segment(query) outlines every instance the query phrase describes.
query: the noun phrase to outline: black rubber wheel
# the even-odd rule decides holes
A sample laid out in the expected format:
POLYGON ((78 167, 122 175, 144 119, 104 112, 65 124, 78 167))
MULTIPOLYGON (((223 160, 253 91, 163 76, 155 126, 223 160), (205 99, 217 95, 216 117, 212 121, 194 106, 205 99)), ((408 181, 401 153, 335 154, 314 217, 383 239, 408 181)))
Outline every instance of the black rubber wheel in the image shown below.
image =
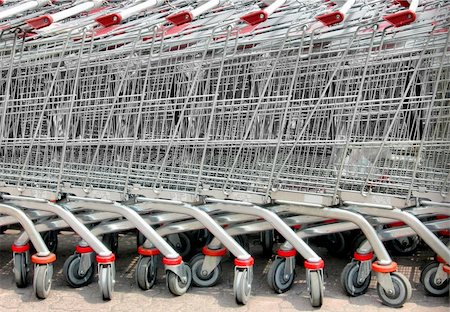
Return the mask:
POLYGON ((145 242, 146 239, 144 235, 139 231, 137 231, 136 238, 136 243, 138 248, 142 246, 145 242))
POLYGON ((102 238, 102 241, 107 248, 114 254, 117 256, 118 252, 119 242, 119 234, 117 233, 106 233, 108 234, 104 234, 102 238))
POLYGON ((273 230, 269 230, 261 232, 261 238, 262 252, 264 256, 270 256, 273 254, 274 238, 274 234, 273 230))
POLYGON ((431 296, 440 297, 448 295, 449 291, 449 282, 448 278, 440 284, 436 284, 434 280, 439 266, 439 262, 431 262, 425 266, 421 272, 420 279, 422 283, 427 294, 431 296))
POLYGON ((238 235, 234 237, 237 243, 242 247, 248 252, 250 251, 250 245, 249 240, 247 235, 238 235))
POLYGON ((63 273, 65 277, 66 281, 71 287, 76 288, 82 287, 88 285, 93 281, 95 270, 95 265, 93 262, 87 271, 83 276, 78 273, 81 259, 81 257, 79 254, 75 254, 67 258, 64 264, 63 269, 63 273))
POLYGON ((28 286, 28 280, 29 266, 27 260, 28 254, 29 256, 28 252, 23 252, 25 253, 16 253, 13 255, 14 259, 14 268, 13 268, 16 286, 19 288, 24 288, 28 286))
POLYGON ((268 272, 267 276, 267 280, 269 285, 275 292, 280 294, 288 291, 292 286, 294 282, 295 276, 295 271, 291 274, 289 276, 285 276, 284 271, 286 262, 286 258, 276 258, 272 264, 268 272))
POLYGON ((187 279, 185 283, 183 283, 180 277, 173 272, 171 271, 167 271, 166 274, 166 280, 169 290, 173 295, 180 296, 186 293, 190 286, 192 281, 192 276, 190 268, 186 266, 187 279))
POLYGON ((167 236, 168 243, 172 246, 179 255, 184 259, 188 258, 188 257, 192 250, 191 246, 191 242, 189 236, 184 233, 179 233, 175 234, 171 234, 167 236), (171 235, 177 235, 179 241, 176 243, 172 242, 170 238, 171 235))
POLYGON ((33 285, 36 297, 40 299, 44 299, 48 297, 50 293, 52 283, 53 269, 53 264, 47 264, 45 265, 36 265, 34 273, 33 285))
POLYGON ((364 281, 358 281, 358 273, 360 265, 359 262, 351 262, 346 265, 343 270, 341 274, 341 284, 346 293, 350 296, 355 297, 360 296, 367 292, 371 279, 371 275, 370 273, 364 281))
POLYGON ((415 235, 415 236, 406 237, 389 241, 386 243, 387 247, 391 250, 394 255, 405 256, 414 254, 417 250, 418 247, 420 243, 420 241, 419 237, 415 235))
POLYGON ((140 256, 137 264, 136 271, 136 278, 138 286, 143 290, 148 290, 152 288, 156 281, 157 275, 157 265, 155 256, 140 256))
POLYGON ((201 287, 210 287, 216 285, 219 280, 221 276, 222 268, 220 262, 217 267, 215 267, 213 271, 208 274, 204 274, 202 271, 202 267, 205 257, 204 255, 200 254, 195 256, 191 260, 189 264, 191 268, 192 272, 192 282, 194 286, 201 287))
POLYGON ((388 307, 398 308, 402 307, 404 303, 410 299, 412 294, 412 290, 411 285, 405 276, 397 272, 391 273, 392 281, 394 285, 394 294, 387 294, 378 282, 377 286, 377 290, 379 297, 385 305, 390 306, 388 307))
POLYGON ((49 231, 42 234, 42 237, 47 247, 51 253, 55 253, 57 251, 58 243, 58 231, 49 231))
POLYGON ((347 255, 347 251, 348 247, 346 240, 343 234, 341 233, 334 233, 326 235, 325 246, 327 249, 329 254, 339 257, 343 257, 347 255))

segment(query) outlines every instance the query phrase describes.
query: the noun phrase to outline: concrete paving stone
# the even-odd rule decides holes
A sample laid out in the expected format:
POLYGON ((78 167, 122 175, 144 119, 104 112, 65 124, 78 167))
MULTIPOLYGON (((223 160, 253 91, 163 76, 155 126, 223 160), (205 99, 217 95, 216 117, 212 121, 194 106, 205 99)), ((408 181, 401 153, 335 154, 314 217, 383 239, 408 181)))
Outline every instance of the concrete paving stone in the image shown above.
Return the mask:
POLYGON ((296 269, 297 275, 291 290, 283 294, 275 294, 268 286, 266 280, 271 261, 261 256, 261 247, 253 244, 250 251, 256 260, 251 298, 246 306, 238 305, 235 301, 233 290, 234 269, 232 259, 226 258, 222 262, 223 275, 220 281, 214 288, 191 288, 186 295, 174 297, 165 286, 164 270, 159 270, 157 282, 151 290, 143 291, 136 285, 134 272, 137 261, 135 237, 131 235, 121 235, 119 241, 119 251, 116 264, 116 282, 113 300, 106 302, 102 300, 96 277, 91 285, 74 290, 66 284, 62 269, 65 259, 72 254, 79 238, 68 233, 59 236, 58 258, 54 265, 54 277, 50 297, 45 300, 36 300, 31 286, 20 290, 15 287, 13 275, 10 246, 17 235, 14 231, 13 235, 0 235, 0 312, 18 311, 23 312, 71 311, 94 312, 132 312, 136 311, 169 312, 276 312, 310 311, 333 312, 391 312, 395 311, 422 312, 449 312, 449 299, 429 297, 425 295, 419 282, 420 268, 428 262, 432 254, 427 248, 420 250, 416 256, 394 258, 399 263, 399 271, 411 280, 413 289, 413 299, 402 309, 396 310, 383 306, 377 295, 375 277, 373 277, 367 294, 355 298, 346 296, 342 290, 339 279, 342 269, 350 260, 330 257, 324 248, 314 248, 325 261, 326 268, 324 273, 325 293, 324 303, 321 309, 315 309, 311 307, 305 281, 305 271, 300 261, 296 269))

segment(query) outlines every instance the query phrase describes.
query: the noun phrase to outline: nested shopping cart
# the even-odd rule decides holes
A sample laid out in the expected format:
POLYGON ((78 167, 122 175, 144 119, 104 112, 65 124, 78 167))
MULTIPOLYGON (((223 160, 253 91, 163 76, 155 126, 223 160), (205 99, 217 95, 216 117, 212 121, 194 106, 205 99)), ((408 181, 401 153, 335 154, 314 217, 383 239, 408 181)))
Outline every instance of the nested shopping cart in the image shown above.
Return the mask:
MULTIPOLYGON (((287 291, 294 281, 296 252, 305 257, 306 280, 312 306, 322 305, 324 262, 302 238, 360 228, 368 239, 360 246, 341 276, 345 291, 354 297, 367 291, 373 270, 377 277, 377 291, 383 303, 397 308, 411 297, 411 287, 385 249, 381 240, 417 234, 437 253, 440 264, 431 266, 422 279, 428 290, 442 292, 448 289, 449 250, 432 232, 448 228, 449 220, 443 219, 422 223, 416 216, 449 215, 449 109, 448 84, 449 66, 448 3, 440 1, 402 3, 391 7, 378 1, 350 1, 334 6, 319 2, 275 1, 262 6, 257 0, 238 3, 220 0, 201 2, 152 0, 113 4, 107 9, 102 1, 66 2, 47 7, 48 1, 8 6, 2 15, 10 19, 3 27, 0 47, 2 83, 0 138, 0 167, 2 178, 0 191, 5 204, 30 214, 44 210, 58 217, 40 220, 17 240, 18 246, 26 246, 29 237, 38 242, 38 232, 71 227, 83 238, 73 256, 66 260, 64 271, 70 285, 79 287, 93 280, 95 257, 99 265, 99 282, 104 299, 112 297, 114 281, 114 256, 96 236, 137 228, 148 240, 138 249, 137 284, 145 290, 153 286, 156 278, 156 255, 163 253, 168 289, 177 296, 186 292, 192 281, 198 286, 214 286, 220 274, 220 263, 228 249, 235 257, 234 295, 239 303, 247 303, 251 289, 253 258, 231 236, 275 229, 288 241, 280 247, 268 275, 269 285, 277 292, 287 291), (162 237, 205 227, 216 237, 188 265, 162 237), (395 221, 404 221, 405 227, 376 232, 374 226, 395 221), (28 19, 18 15, 27 10, 35 10, 28 19), (291 226, 310 225, 295 233, 291 226), (91 231, 85 226, 98 223, 91 231)), ((16 272, 27 265, 15 265, 16 272)), ((52 273, 46 273, 47 286, 52 273)))

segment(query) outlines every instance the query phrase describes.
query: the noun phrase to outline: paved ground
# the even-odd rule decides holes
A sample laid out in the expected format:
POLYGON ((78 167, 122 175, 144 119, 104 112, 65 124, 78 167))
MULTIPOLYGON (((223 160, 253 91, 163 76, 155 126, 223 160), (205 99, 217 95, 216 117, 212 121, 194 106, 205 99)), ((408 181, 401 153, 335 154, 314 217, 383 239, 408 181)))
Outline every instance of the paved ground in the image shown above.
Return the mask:
MULTIPOLYGON (((367 294, 357 298, 349 298, 342 291, 339 282, 339 274, 348 260, 328 257, 325 249, 317 249, 326 261, 324 306, 320 309, 312 309, 309 303, 304 277, 304 270, 298 267, 296 282, 290 291, 281 295, 274 294, 266 284, 266 274, 271 261, 261 257, 261 247, 252 244, 252 253, 256 259, 255 274, 252 291, 252 296, 247 306, 240 306, 235 303, 232 291, 233 276, 232 263, 229 259, 223 263, 223 277, 217 286, 205 289, 193 288, 185 295, 180 297, 173 297, 166 288, 161 269, 157 285, 149 291, 142 291, 136 285, 133 272, 137 260, 134 237, 130 236, 121 237, 119 250, 114 298, 107 303, 102 300, 96 283, 80 289, 73 289, 65 284, 62 270, 63 262, 73 252, 77 239, 71 235, 59 235, 58 259, 55 265, 54 280, 50 297, 45 300, 35 299, 31 286, 24 289, 16 288, 13 279, 10 246, 16 236, 13 231, 8 231, 10 235, 0 235, 0 311, 42 312, 49 311, 112 311, 149 311, 153 312, 190 311, 202 312, 229 311, 241 312, 256 311, 282 312, 315 310, 319 311, 346 312, 362 311, 367 312, 394 311, 382 305, 377 296, 374 279, 367 294)), ((413 299, 400 310, 416 312, 427 311, 439 312, 450 311, 448 297, 436 298, 425 296, 422 287, 419 283, 420 267, 425 264, 431 255, 430 251, 424 249, 413 257, 395 258, 399 264, 399 271, 406 275, 413 284, 413 299)))

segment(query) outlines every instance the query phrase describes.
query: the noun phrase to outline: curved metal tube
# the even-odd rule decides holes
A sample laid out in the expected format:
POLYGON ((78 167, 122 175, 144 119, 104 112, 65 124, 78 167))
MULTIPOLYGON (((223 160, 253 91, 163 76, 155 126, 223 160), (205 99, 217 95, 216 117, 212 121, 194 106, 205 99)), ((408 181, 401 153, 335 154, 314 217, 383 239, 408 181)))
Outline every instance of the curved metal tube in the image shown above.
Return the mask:
POLYGON ((364 217, 357 213, 346 210, 334 208, 316 208, 304 206, 300 203, 286 202, 278 201, 281 203, 288 205, 291 212, 300 214, 309 215, 320 216, 335 219, 343 220, 351 222, 357 225, 362 231, 371 244, 378 259, 378 262, 382 265, 387 265, 393 262, 392 260, 383 244, 378 238, 377 233, 373 227, 364 217))
POLYGON ((157 209, 155 205, 155 209, 189 215, 197 220, 216 237, 220 240, 225 247, 237 258, 241 260, 246 260, 251 258, 251 255, 236 242, 231 236, 227 234, 225 230, 215 222, 211 216, 210 216, 204 211, 196 207, 181 202, 166 200, 155 199, 145 198, 138 198, 138 201, 142 202, 146 202, 156 204, 164 204, 168 207, 164 207, 164 205, 158 205, 157 209))
MULTIPOLYGON (((48 256, 50 253, 44 241, 37 230, 35 229, 34 225, 30 219, 28 219, 25 213, 19 209, 10 205, 0 204, 0 213, 8 215, 17 219, 20 224, 29 235, 32 242, 37 251, 37 256, 48 256)), ((20 244, 18 241, 17 243, 19 246, 20 244)))
POLYGON ((358 203, 348 202, 346 204, 355 206, 351 209, 354 209, 364 214, 381 217, 385 217, 395 219, 403 222, 413 229, 428 245, 431 249, 444 259, 448 263, 450 263, 450 251, 445 244, 438 239, 419 219, 410 213, 403 211, 399 209, 388 209, 391 207, 382 207, 374 205, 369 206, 368 204, 364 204, 364 206, 358 203))
POLYGON ((213 199, 208 198, 206 201, 220 205, 220 209, 225 211, 237 213, 243 213, 260 217, 270 223, 274 229, 276 229, 286 240, 290 242, 301 255, 310 262, 319 262, 321 259, 302 239, 298 237, 294 231, 285 223, 282 220, 278 215, 273 212, 250 203, 227 200, 213 199))
POLYGON ((104 246, 100 240, 96 237, 71 213, 67 210, 61 206, 54 203, 49 202, 46 200, 24 197, 7 195, 3 195, 2 197, 9 200, 13 201, 18 205, 22 207, 27 208, 46 211, 51 212, 57 215, 62 219, 79 235, 89 244, 98 255, 103 256, 109 256, 113 253, 109 249, 104 246))

